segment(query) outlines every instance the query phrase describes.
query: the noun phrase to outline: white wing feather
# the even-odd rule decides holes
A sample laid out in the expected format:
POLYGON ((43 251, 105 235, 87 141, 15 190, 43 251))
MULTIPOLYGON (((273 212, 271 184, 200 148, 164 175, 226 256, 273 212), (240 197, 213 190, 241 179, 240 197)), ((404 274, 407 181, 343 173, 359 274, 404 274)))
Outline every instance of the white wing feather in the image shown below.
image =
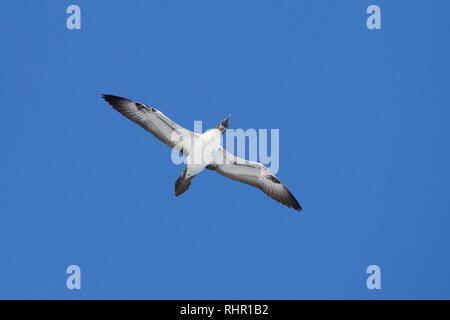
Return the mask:
POLYGON ((301 206, 289 190, 282 184, 280 180, 273 175, 269 169, 260 163, 250 161, 234 156, 220 146, 214 163, 210 164, 207 168, 216 171, 222 175, 229 178, 258 188, 271 198, 283 204, 284 205, 299 211, 302 210, 301 206))
POLYGON ((130 120, 138 124, 151 133, 157 138, 169 146, 181 152, 187 157, 189 154, 195 141, 194 140, 199 136, 198 134, 188 130, 174 122, 157 109, 145 105, 125 98, 111 95, 103 95, 103 99, 109 103, 112 107, 130 120))

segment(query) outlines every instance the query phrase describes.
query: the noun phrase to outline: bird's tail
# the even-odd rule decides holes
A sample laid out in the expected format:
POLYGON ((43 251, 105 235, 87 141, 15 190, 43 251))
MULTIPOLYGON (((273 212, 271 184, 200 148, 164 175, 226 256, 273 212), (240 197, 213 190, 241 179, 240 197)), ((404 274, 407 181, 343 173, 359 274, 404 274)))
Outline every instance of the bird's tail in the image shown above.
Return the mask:
POLYGON ((182 194, 188 189, 191 184, 192 180, 195 177, 193 176, 186 178, 187 167, 186 166, 179 178, 176 180, 175 185, 175 196, 177 197, 182 194))

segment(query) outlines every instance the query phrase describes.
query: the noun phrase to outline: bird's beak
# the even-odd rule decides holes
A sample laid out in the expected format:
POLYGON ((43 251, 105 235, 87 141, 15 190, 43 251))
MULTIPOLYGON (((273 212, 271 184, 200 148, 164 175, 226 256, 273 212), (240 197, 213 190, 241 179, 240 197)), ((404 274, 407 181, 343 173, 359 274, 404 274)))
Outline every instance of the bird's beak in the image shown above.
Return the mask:
POLYGON ((230 124, 230 120, 231 114, 229 114, 227 118, 221 121, 221 125, 226 128, 228 129, 228 128, 230 124))

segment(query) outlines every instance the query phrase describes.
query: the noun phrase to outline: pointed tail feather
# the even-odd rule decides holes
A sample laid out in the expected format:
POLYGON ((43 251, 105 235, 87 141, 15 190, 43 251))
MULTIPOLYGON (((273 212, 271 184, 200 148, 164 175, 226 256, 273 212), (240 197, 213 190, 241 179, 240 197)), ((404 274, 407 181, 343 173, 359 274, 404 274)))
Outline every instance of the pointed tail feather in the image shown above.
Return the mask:
POLYGON ((192 180, 195 177, 193 176, 186 178, 186 168, 185 168, 179 178, 176 180, 175 185, 175 196, 177 197, 182 194, 188 189, 191 184, 192 180))

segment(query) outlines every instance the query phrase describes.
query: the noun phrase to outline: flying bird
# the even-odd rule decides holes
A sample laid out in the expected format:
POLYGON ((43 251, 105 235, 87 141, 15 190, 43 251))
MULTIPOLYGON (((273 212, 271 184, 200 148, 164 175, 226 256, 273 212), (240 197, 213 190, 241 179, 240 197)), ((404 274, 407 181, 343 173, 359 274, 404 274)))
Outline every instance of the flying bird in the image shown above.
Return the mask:
POLYGON ((206 168, 217 172, 226 177, 258 188, 271 198, 290 208, 300 211, 303 209, 293 195, 269 169, 260 163, 246 160, 233 155, 221 147, 221 138, 224 132, 230 127, 230 115, 219 123, 216 127, 201 134, 190 131, 177 124, 155 108, 121 97, 104 94, 103 99, 124 116, 141 126, 170 147, 182 153, 186 158, 186 165, 180 176, 175 183, 175 196, 177 197, 185 192, 189 187, 194 177, 206 168))

